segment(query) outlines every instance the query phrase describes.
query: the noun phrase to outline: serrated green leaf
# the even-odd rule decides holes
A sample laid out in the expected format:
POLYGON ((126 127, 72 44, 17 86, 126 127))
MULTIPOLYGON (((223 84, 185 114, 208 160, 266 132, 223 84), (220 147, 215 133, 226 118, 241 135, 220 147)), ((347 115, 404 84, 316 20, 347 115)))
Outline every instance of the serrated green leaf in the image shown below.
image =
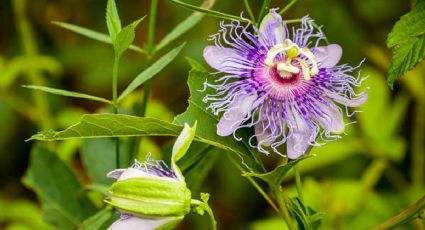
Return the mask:
POLYGON ((402 16, 399 21, 397 21, 392 30, 389 34, 387 40, 387 47, 393 47, 397 45, 400 45, 410 38, 415 36, 419 36, 425 34, 425 3, 417 2, 416 6, 408 13, 402 16))
POLYGON ((71 97, 81 98, 91 100, 97 101, 109 104, 111 104, 112 103, 108 100, 107 99, 95 96, 77 92, 70 91, 59 89, 52 88, 43 86, 29 85, 23 85, 22 87, 31 89, 38 90, 49 93, 62 96, 71 97))
POLYGON ((242 161, 242 164, 246 167, 248 171, 261 172, 265 172, 261 162, 257 157, 252 148, 246 143, 250 130, 240 130, 237 132, 237 136, 242 137, 243 141, 239 142, 235 140, 233 136, 223 137, 216 135, 216 125, 218 122, 219 118, 206 109, 208 105, 202 101, 203 97, 208 94, 215 93, 209 88, 205 91, 199 92, 204 88, 203 83, 210 77, 209 73, 205 71, 205 68, 197 68, 201 65, 193 60, 191 61, 192 69, 189 74, 188 83, 191 95, 189 99, 189 107, 185 112, 175 117, 174 123, 182 125, 186 122, 192 123, 198 120, 197 137, 206 139, 206 143, 210 142, 223 144, 224 146, 228 146, 232 147, 227 150, 236 150, 242 161))
MULTIPOLYGON (((172 29, 155 47, 155 52, 156 52, 160 50, 185 33, 192 28, 199 22, 200 22, 204 15, 198 12, 194 12, 187 18, 172 29)), ((205 9, 209 9, 214 5, 215 1, 216 0, 206 0, 202 3, 201 7, 205 9)))
POLYGON ((124 51, 128 49, 133 42, 133 41, 135 37, 135 29, 140 22, 144 19, 144 17, 142 18, 137 20, 128 25, 121 30, 116 36, 115 40, 113 40, 113 44, 115 52, 115 54, 117 57, 121 56, 124 52, 124 51))
POLYGON ((28 187, 35 191, 43 207, 43 217, 47 222, 63 229, 73 229, 84 220, 95 213, 96 209, 86 196, 80 183, 76 177, 64 162, 63 162, 55 155, 36 145, 32 150, 31 155, 30 165, 23 179, 23 183, 28 187))
POLYGON ((391 87, 393 85, 394 81, 401 77, 404 73, 410 70, 414 67, 421 61, 425 58, 425 34, 417 37, 412 37, 406 40, 401 44, 393 48, 391 64, 388 73, 388 83, 391 87))
POLYGON ((412 11, 402 16, 393 28, 387 39, 387 46, 393 49, 392 52, 392 57, 390 67, 388 73, 388 84, 392 87, 395 80, 401 77, 406 72, 410 70, 425 58, 425 2, 419 0, 412 11))
MULTIPOLYGON (((89 29, 76 25, 68 23, 56 21, 51 22, 58 26, 76 33, 92 39, 95 40, 105 43, 110 44, 112 44, 112 41, 110 37, 106 34, 105 34, 89 29)), ((140 53, 145 53, 145 51, 141 48, 135 45, 130 45, 129 49, 140 53)))
POLYGON ((106 22, 110 37, 113 43, 114 43, 116 37, 121 30, 121 22, 118 13, 116 5, 114 0, 108 0, 107 4, 106 15, 106 22))
POLYGON ((118 103, 126 97, 138 87, 148 80, 154 76, 169 64, 179 53, 182 49, 184 47, 185 43, 184 43, 178 47, 175 48, 163 56, 153 64, 137 76, 127 87, 121 94, 118 99, 118 103))

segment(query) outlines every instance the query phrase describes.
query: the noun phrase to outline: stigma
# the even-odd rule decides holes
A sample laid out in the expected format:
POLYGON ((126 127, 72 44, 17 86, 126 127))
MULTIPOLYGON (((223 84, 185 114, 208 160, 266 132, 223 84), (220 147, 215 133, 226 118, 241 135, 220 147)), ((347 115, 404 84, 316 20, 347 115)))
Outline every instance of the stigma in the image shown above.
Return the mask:
POLYGON ((301 74, 305 80, 309 80, 314 75, 318 74, 318 69, 314 54, 306 47, 300 48, 297 44, 293 43, 290 39, 286 39, 283 43, 277 44, 270 49, 267 53, 267 56, 263 63, 269 67, 276 67, 280 77, 285 79, 289 78, 294 74, 301 74), (281 54, 282 56, 281 60, 276 60, 276 56, 281 54))

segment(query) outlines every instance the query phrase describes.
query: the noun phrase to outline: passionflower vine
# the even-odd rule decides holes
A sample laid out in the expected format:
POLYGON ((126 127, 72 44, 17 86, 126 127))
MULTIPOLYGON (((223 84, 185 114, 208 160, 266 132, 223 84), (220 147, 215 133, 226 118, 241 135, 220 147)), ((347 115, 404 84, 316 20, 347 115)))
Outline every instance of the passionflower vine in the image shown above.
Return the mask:
POLYGON ((301 156, 312 146, 317 146, 321 144, 319 140, 327 141, 339 138, 345 127, 343 111, 337 104, 342 104, 347 112, 347 107, 358 107, 367 100, 367 92, 356 94, 353 88, 361 86, 361 78, 352 76, 353 71, 358 67, 352 67, 346 64, 337 65, 342 55, 342 48, 336 44, 320 46, 319 42, 325 38, 322 32, 314 29, 313 20, 306 16, 301 19, 301 28, 290 28, 283 22, 281 16, 272 9, 264 18, 259 28, 253 27, 247 19, 247 26, 238 21, 232 21, 229 25, 222 22, 220 32, 211 36, 211 40, 215 42, 215 46, 207 46, 204 50, 204 58, 209 65, 225 75, 217 79, 212 83, 205 82, 203 86, 213 88, 217 94, 206 95, 203 100, 209 104, 208 108, 216 115, 222 114, 217 126, 217 134, 221 136, 233 135, 236 139, 240 140, 235 133, 238 129, 246 127, 255 129, 249 140, 250 145, 267 154, 271 151, 294 160, 301 156), (286 154, 283 153, 281 146, 286 143, 286 154))
POLYGON ((140 230, 167 229, 172 229, 191 211, 202 215, 206 210, 212 217, 212 213, 207 203, 208 199, 201 194, 202 201, 191 199, 191 193, 186 185, 185 180, 176 163, 179 159, 183 157, 188 149, 195 135, 196 124, 191 128, 186 123, 184 128, 173 146, 171 164, 170 168, 163 160, 152 160, 149 156, 146 161, 142 163, 136 160, 132 166, 126 169, 117 169, 108 173, 107 176, 118 180, 109 187, 110 196, 104 201, 110 204, 122 213, 121 217, 109 227, 109 230, 121 230, 136 229, 140 230))

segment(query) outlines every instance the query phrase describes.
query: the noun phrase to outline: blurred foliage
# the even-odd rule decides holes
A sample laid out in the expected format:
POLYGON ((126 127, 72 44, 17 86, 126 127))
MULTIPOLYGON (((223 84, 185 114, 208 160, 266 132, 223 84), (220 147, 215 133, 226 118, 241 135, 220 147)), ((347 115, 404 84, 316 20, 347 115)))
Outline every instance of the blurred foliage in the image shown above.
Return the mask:
MULTIPOLYGON (((390 52, 386 47, 386 37, 400 17, 410 11, 409 1, 387 0, 340 1, 336 0, 305 0, 298 2, 284 15, 284 19, 294 19, 309 14, 321 26, 331 43, 340 43, 344 50, 342 63, 357 64, 366 56, 361 75, 369 77, 363 84, 369 92, 369 101, 351 119, 356 122, 348 126, 342 139, 312 149, 313 157, 304 160, 298 164, 303 176, 304 203, 323 214, 321 229, 369 229, 396 214, 425 194, 424 185, 424 107, 425 103, 424 84, 425 64, 420 64, 395 83, 393 91, 388 88, 385 80, 391 59, 390 52)), ((62 130, 77 122, 82 114, 110 110, 101 103, 75 98, 66 98, 23 89, 21 85, 35 84, 111 98, 113 51, 109 45, 90 40, 53 25, 50 21, 62 21, 79 25, 107 34, 104 13, 106 1, 60 0, 27 1, 26 11, 22 6, 23 1, 0 1, 0 125, 2 129, 0 136, 0 229, 53 229, 41 220, 40 204, 35 198, 33 192, 26 189, 20 182, 30 159, 30 147, 36 143, 24 141, 38 130, 52 128, 62 130)), ((53 205, 44 208, 44 220, 57 225, 74 221, 80 222, 94 214, 105 222, 96 224, 101 226, 116 217, 102 209, 102 194, 110 181, 103 176, 114 166, 110 158, 115 158, 113 141, 108 139, 92 139, 47 143, 33 149, 32 165, 23 182, 34 188, 42 202, 53 205), (72 221, 50 210, 55 210, 55 202, 61 202, 61 195, 68 196, 77 201, 65 205, 72 221), (55 191, 52 184, 60 184, 64 189, 55 191), (44 187, 36 187, 36 178, 44 178, 40 183, 44 187), (84 212, 74 211, 83 207, 84 212)), ((196 158, 184 159, 179 163, 188 180, 199 181, 206 177, 205 183, 187 183, 196 191, 208 191, 211 195, 210 201, 221 229, 282 229, 283 223, 263 199, 231 163, 223 150, 196 143, 190 150, 196 158), (198 167, 211 169, 210 173, 199 174, 198 167)), ((186 83, 190 66, 184 57, 202 61, 202 49, 208 44, 207 37, 218 30, 220 19, 205 16, 198 25, 160 50, 156 59, 186 40, 186 46, 175 60, 151 80, 151 93, 146 116, 171 122, 175 114, 180 114, 188 107, 189 90, 186 83)), ((159 41, 180 22, 193 13, 164 0, 159 0, 155 43, 159 41)), ((166 147, 171 138, 144 137, 140 139, 122 139, 121 151, 132 149, 137 159, 144 160, 148 151, 157 159, 166 154, 166 147)), ((119 77, 120 92, 148 65, 146 56, 129 50, 121 57, 119 77)), ((123 26, 149 13, 149 1, 122 1, 117 1, 123 26)), ((122 102, 122 113, 137 115, 145 91, 138 89, 122 102)), ((245 10, 242 1, 218 0, 213 9, 235 15, 245 10)), ((144 20, 136 30, 134 44, 142 48, 147 43, 147 24, 144 20)), ((189 216, 180 229, 202 229, 207 219, 189 216)), ((284 180, 290 197, 296 196, 293 173, 289 171, 284 180)), ((268 170, 281 159, 271 156, 263 159, 268 170)), ((262 1, 249 0, 256 15, 262 1)), ((287 1, 273 0, 271 6, 283 8, 287 1)), ((131 157, 122 153, 121 162, 129 162, 131 157)), ((191 4, 200 6, 201 0, 186 0, 191 4)), ((415 229, 414 223, 408 223, 405 229, 415 229)))

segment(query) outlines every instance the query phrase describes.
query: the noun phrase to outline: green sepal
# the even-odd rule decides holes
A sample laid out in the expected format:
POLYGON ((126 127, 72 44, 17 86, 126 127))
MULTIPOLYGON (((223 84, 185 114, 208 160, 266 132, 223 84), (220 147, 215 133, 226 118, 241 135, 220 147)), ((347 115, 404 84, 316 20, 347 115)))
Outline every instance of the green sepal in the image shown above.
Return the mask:
POLYGON ((176 162, 184 156, 189 148, 195 136, 197 123, 195 120, 195 124, 191 127, 186 123, 184 124, 184 128, 177 138, 174 145, 173 145, 171 162, 173 170, 177 176, 180 181, 184 182, 184 177, 176 163, 176 162))
POLYGON ((156 217, 163 216, 183 216, 190 211, 191 192, 187 188, 185 184, 174 179, 157 177, 151 177, 147 178, 132 178, 116 182, 111 185, 109 189, 112 195, 110 198, 105 201, 124 213, 131 213, 136 215, 156 217))

